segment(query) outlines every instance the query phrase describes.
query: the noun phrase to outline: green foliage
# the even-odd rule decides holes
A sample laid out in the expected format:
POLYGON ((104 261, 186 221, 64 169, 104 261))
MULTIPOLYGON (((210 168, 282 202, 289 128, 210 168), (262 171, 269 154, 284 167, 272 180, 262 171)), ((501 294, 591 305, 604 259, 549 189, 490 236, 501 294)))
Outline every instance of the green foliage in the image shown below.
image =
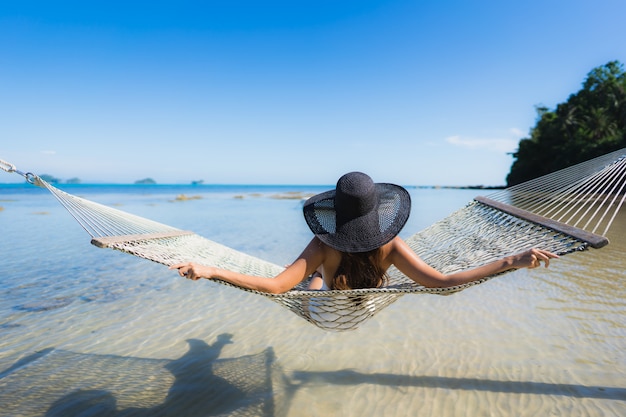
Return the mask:
POLYGON ((593 69, 587 76, 580 91, 571 95, 565 103, 561 103, 552 111, 545 107, 537 107, 537 123, 530 133, 530 137, 521 140, 518 149, 513 155, 515 159, 507 179, 507 185, 511 186, 558 170, 612 151, 626 147, 626 75, 622 64, 617 61, 612 61, 603 66, 593 69))

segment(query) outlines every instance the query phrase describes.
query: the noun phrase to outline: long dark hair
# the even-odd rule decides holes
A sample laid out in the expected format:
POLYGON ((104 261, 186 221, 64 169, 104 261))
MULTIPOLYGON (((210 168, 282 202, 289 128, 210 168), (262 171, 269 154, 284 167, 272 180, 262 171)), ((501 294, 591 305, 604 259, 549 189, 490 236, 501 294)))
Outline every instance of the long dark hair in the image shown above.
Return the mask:
POLYGON ((386 284, 388 278, 381 264, 382 258, 382 252, 380 248, 368 252, 350 253, 343 252, 340 263, 334 276, 332 282, 332 289, 337 290, 343 290, 367 288, 376 288, 386 284))

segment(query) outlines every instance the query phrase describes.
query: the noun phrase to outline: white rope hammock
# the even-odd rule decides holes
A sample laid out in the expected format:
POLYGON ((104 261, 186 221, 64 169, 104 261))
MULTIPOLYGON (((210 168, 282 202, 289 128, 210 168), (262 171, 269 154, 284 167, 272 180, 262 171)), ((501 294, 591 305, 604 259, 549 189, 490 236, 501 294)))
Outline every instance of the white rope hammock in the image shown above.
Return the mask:
MULTIPOLYGON (((562 255, 592 247, 601 248, 607 244, 606 234, 625 200, 626 174, 626 148, 492 194, 487 197, 478 197, 465 207, 407 239, 407 243, 423 260, 444 273, 450 273, 478 266, 533 247, 544 249, 562 255)), ((192 232, 184 231, 81 198, 62 191, 32 174, 19 171, 12 165, 0 160, 0 169, 22 175, 30 182, 48 189, 90 235, 94 245, 103 248, 111 248, 166 265, 190 261, 269 278, 276 276, 283 268, 208 240, 192 232)), ((307 290, 307 281, 283 294, 271 294, 240 288, 246 291, 266 296, 322 329, 338 331, 354 329, 403 295, 409 293, 451 294, 493 278, 448 288, 428 288, 418 285, 392 266, 389 271, 389 285, 382 288, 322 291, 307 290)))

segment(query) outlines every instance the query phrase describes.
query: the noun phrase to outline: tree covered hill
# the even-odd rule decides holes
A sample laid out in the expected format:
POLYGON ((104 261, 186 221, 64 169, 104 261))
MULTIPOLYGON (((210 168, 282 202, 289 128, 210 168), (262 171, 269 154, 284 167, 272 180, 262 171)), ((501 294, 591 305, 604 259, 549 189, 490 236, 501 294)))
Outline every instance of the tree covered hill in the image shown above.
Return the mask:
POLYGON ((626 147, 626 75, 622 64, 616 60, 591 70, 584 82, 581 90, 570 96, 566 102, 557 105, 555 111, 544 107, 537 107, 537 121, 535 127, 531 129, 530 136, 521 140, 517 151, 512 154, 515 160, 507 177, 507 185, 511 186, 558 170, 589 159, 626 147))

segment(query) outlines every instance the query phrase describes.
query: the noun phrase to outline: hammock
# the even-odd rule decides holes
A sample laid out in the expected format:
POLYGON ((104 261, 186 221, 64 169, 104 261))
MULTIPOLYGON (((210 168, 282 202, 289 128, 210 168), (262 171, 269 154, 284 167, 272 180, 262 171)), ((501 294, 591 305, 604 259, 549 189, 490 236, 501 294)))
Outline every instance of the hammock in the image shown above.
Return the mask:
MULTIPOLYGON (((451 215, 407 239, 407 243, 424 261, 444 273, 451 273, 475 267, 533 247, 544 249, 562 255, 589 248, 600 248, 608 244, 606 233, 625 200, 626 174, 626 148, 486 196, 478 197, 451 215)), ((211 241, 192 232, 171 227, 72 195, 60 190, 33 174, 20 171, 12 165, 0 160, 0 168, 23 175, 29 182, 48 189, 90 235, 95 246, 114 249, 169 266, 181 262, 197 262, 243 273, 272 278, 284 268, 211 241)), ((272 294, 236 287, 242 290, 265 296, 285 307, 309 322, 325 330, 340 331, 354 329, 405 294, 423 293, 448 295, 484 282, 494 276, 466 284, 447 288, 426 288, 414 282, 392 266, 388 271, 389 284, 382 288, 321 291, 307 290, 308 282, 304 281, 284 294, 272 294)), ((224 281, 216 280, 222 284, 232 286, 224 281)))

